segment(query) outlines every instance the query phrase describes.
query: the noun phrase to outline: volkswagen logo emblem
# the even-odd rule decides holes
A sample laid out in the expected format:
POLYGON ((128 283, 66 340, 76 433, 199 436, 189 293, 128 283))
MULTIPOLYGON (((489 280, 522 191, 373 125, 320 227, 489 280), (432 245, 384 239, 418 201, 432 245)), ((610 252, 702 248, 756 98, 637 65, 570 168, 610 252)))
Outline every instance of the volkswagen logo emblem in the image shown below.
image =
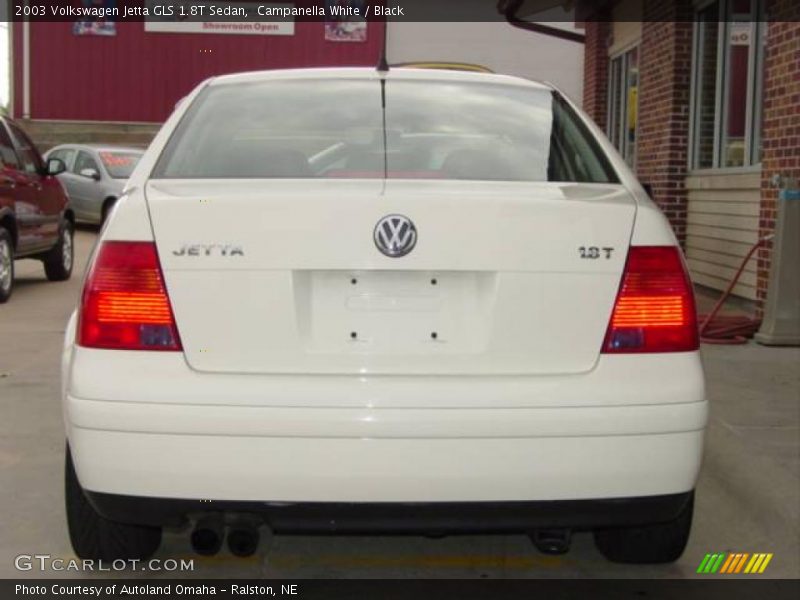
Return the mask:
POLYGON ((409 218, 402 215, 394 214, 383 217, 377 222, 374 231, 374 241, 378 249, 388 257, 401 257, 409 253, 415 246, 417 239, 417 231, 415 225, 409 218))

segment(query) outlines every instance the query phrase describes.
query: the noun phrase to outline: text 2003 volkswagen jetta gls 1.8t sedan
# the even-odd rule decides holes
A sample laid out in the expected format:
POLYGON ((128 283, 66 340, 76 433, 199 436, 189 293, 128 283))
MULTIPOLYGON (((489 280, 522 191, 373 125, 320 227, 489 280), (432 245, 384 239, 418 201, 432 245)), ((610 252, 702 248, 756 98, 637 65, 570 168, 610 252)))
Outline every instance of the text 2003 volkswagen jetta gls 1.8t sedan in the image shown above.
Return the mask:
POLYGON ((66 475, 67 513, 73 547, 82 558, 146 557, 158 549, 162 527, 196 521, 191 539, 201 552, 218 550, 224 523, 234 553, 252 553, 257 525, 281 531, 530 532, 541 549, 565 550, 572 530, 593 530, 599 550, 613 561, 666 562, 679 558, 688 537, 707 414, 693 297, 682 255, 666 221, 598 129, 562 95, 547 85, 499 75, 413 70, 336 69, 262 72, 219 77, 203 83, 176 109, 142 159, 97 245, 78 309, 68 325, 63 362, 63 398, 68 440, 66 475))

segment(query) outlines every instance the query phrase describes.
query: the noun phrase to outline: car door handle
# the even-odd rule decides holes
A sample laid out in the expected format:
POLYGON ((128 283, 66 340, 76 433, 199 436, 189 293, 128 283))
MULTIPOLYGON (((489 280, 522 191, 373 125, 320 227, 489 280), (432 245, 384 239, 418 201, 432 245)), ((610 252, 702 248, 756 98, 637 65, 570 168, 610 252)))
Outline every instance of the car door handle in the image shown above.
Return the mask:
POLYGON ((31 187, 32 187, 38 191, 42 190, 43 185, 39 182, 32 181, 27 184, 31 187))
POLYGON ((9 177, 3 177, 1 178, 0 179, 0 185, 7 187, 13 188, 16 186, 16 182, 13 178, 9 177))

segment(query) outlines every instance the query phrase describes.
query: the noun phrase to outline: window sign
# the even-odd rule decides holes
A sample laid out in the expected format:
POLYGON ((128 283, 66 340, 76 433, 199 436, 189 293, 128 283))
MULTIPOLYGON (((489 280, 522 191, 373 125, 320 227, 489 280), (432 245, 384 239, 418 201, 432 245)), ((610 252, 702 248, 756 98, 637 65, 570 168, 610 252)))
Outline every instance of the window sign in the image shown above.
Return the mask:
POLYGON ((607 133, 609 138, 631 167, 635 165, 638 118, 639 56, 638 46, 620 55, 611 59, 609 71, 609 109, 607 123, 607 133))
POLYGON ((757 164, 760 159, 761 106, 764 32, 759 17, 762 8, 760 0, 718 0, 709 4, 696 14, 693 55, 692 98, 692 168, 736 168, 757 164))

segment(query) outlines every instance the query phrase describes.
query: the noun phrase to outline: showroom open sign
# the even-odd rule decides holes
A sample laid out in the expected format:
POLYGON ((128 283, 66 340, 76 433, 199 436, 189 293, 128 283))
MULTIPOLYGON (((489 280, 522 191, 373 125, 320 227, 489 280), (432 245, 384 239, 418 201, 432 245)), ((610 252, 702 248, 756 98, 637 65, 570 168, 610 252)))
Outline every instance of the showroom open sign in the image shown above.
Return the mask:
POLYGON ((255 6, 251 3, 237 2, 218 4, 211 2, 181 2, 161 3, 156 0, 149 0, 146 7, 148 14, 144 15, 145 31, 153 33, 185 33, 212 34, 216 33, 254 35, 294 35, 295 29, 294 18, 279 16, 287 13, 282 9, 289 9, 294 5, 277 3, 273 4, 258 4, 259 9, 271 8, 269 21, 257 20, 265 17, 253 14, 255 6), (226 9, 224 13, 219 12, 221 8, 226 9), (233 20, 241 17, 241 21, 233 20))

